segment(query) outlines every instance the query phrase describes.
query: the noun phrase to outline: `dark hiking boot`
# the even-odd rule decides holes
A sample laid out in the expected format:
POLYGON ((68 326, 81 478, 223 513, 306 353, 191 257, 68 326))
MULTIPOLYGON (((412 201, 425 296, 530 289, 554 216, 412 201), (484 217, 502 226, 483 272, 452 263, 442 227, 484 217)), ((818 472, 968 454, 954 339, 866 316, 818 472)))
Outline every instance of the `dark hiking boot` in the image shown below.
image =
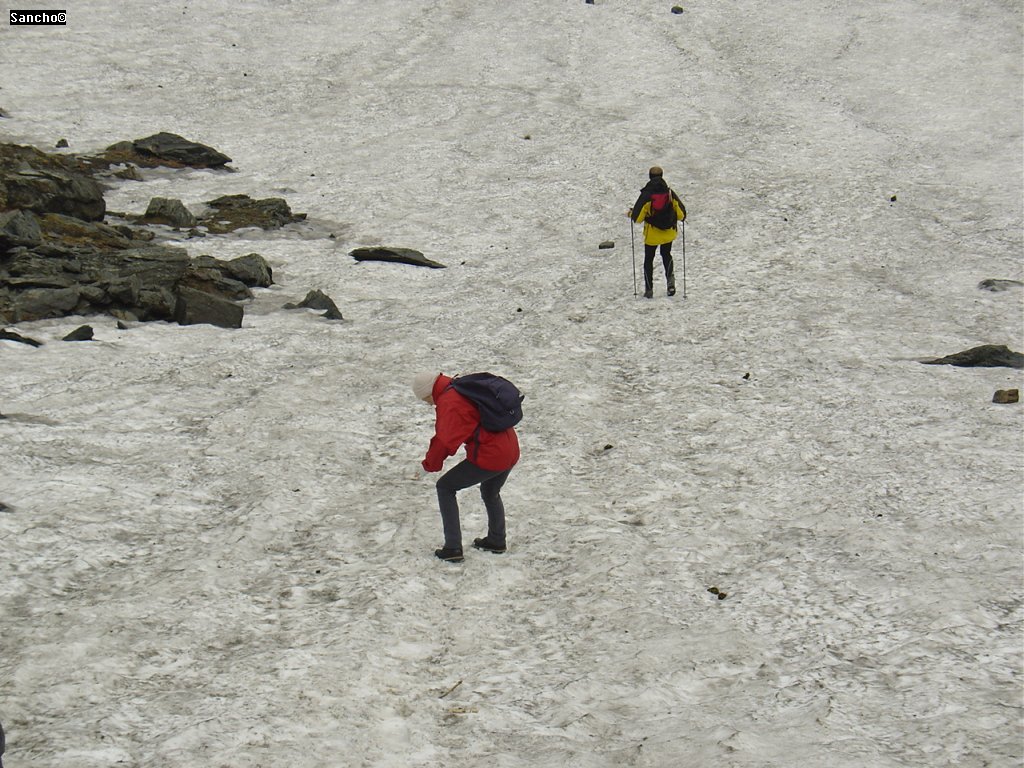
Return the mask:
POLYGON ((654 297, 653 296, 653 289, 650 288, 646 289, 645 288, 644 297, 649 299, 654 297))
POLYGON ((498 544, 486 537, 475 539, 473 545, 475 548, 496 554, 505 553, 507 549, 505 544, 498 544))
POLYGON ((667 289, 667 295, 671 297, 675 295, 676 293, 676 289, 674 285, 669 285, 667 289))
POLYGON ((435 556, 439 559, 448 562, 462 562, 464 558, 462 549, 448 548, 443 548, 435 550, 435 556))

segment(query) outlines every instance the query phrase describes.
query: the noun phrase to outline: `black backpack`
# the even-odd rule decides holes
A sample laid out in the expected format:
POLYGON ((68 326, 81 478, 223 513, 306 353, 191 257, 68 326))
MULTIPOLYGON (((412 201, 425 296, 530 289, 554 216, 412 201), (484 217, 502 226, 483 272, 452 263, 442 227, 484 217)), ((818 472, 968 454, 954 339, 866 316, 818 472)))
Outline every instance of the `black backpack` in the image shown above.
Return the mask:
POLYGON ((484 372, 459 376, 453 379, 448 386, 475 404, 480 414, 481 427, 488 432, 502 432, 518 424, 523 419, 522 402, 525 396, 508 379, 489 373, 484 372))

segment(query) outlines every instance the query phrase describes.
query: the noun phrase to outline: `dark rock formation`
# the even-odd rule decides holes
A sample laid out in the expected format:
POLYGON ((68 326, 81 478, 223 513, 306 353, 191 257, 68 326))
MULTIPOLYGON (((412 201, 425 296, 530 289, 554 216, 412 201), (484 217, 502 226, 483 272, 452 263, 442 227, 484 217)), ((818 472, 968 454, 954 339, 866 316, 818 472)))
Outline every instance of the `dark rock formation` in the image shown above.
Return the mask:
POLYGON ((940 358, 922 361, 926 364, 935 365, 949 365, 961 367, 1006 367, 1024 369, 1024 354, 1012 351, 1006 345, 983 345, 958 353, 940 358))
POLYGON ((1024 283, 1015 280, 1003 279, 987 279, 980 282, 978 287, 983 290, 994 292, 1002 292, 1017 288, 1024 288, 1024 283))
POLYGON ((400 263, 431 268, 445 268, 444 264, 427 259, 421 252, 406 248, 380 247, 363 247, 351 251, 350 255, 357 261, 378 261, 400 263))
POLYGON ((106 209, 100 185, 90 177, 79 171, 75 161, 58 155, 48 155, 34 148, 0 143, 0 211, 23 210, 39 214, 52 213, 66 214, 87 221, 98 221, 103 219, 106 209))
POLYGON ((0 340, 7 340, 26 344, 30 346, 37 347, 42 346, 42 342, 23 336, 15 332, 9 331, 5 329, 0 329, 0 340))
POLYGON ((191 141, 175 134, 162 132, 145 138, 129 142, 120 142, 109 147, 100 157, 110 163, 127 163, 145 167, 162 167, 221 168, 231 162, 231 158, 208 146, 191 141))

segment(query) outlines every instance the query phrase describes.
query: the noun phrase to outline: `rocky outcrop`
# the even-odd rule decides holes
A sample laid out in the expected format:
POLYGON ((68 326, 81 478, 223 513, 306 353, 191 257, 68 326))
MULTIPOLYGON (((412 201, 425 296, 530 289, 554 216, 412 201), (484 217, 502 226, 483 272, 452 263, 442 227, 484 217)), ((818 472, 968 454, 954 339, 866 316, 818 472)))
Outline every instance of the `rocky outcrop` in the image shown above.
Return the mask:
POLYGON ((245 228, 252 227, 268 230, 278 229, 289 224, 306 220, 306 214, 293 214, 286 201, 280 198, 269 198, 258 200, 242 194, 221 197, 205 203, 212 211, 200 217, 198 223, 207 228, 210 233, 222 234, 245 228))
POLYGON ((230 157, 208 146, 191 141, 172 133, 161 132, 145 138, 117 143, 107 148, 100 157, 108 163, 120 163, 136 165, 142 167, 163 167, 222 168, 232 161, 230 157))
MULTIPOLYGON (((110 167, 101 162, 62 155, 49 155, 30 147, 0 144, 0 323, 18 323, 73 314, 105 313, 127 320, 175 320, 187 324, 205 322, 227 327, 239 327, 243 312, 237 301, 252 298, 251 288, 272 285, 272 270, 258 253, 225 262, 208 256, 193 258, 182 248, 154 243, 154 231, 134 226, 112 226, 102 222, 106 211, 101 186, 90 175, 110 167)), ((132 150, 149 162, 192 164, 198 167, 216 167, 230 159, 212 150, 167 133, 131 143, 132 150)), ((155 198, 141 220, 191 227, 198 222, 180 201, 155 198)), ((283 200, 256 206, 257 213, 245 221, 258 219, 272 226, 305 218, 292 214, 283 200)))
POLYGON ((33 148, 9 144, 0 144, 0 211, 30 211, 37 214, 56 213, 63 214, 87 221, 98 221, 104 218, 106 208, 101 186, 83 171, 76 161, 57 155, 49 155, 33 148))

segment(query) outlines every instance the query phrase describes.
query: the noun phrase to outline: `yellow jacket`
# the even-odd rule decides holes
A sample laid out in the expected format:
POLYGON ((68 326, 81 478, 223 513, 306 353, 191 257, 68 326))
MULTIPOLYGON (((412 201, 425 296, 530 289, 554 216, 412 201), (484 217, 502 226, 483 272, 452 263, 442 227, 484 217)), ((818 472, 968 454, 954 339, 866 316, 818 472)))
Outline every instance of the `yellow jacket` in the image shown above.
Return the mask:
MULTIPOLYGON (((648 201, 641 209, 636 218, 637 221, 644 221, 643 235, 645 244, 657 246, 674 241, 677 235, 677 229, 660 229, 649 224, 646 220, 652 204, 648 201)), ((673 194, 673 205, 679 222, 684 221, 686 216, 685 211, 673 194)))

